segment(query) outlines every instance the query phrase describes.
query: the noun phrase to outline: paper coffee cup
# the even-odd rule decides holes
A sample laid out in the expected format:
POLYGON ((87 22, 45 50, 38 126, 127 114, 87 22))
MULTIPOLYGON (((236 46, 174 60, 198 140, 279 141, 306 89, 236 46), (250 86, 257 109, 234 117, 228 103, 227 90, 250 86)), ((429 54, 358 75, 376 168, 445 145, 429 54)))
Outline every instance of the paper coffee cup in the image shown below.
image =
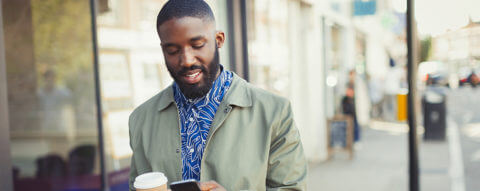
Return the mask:
POLYGON ((135 179, 134 186, 137 191, 167 191, 167 184, 168 180, 166 176, 163 173, 159 172, 149 172, 136 177, 135 179))

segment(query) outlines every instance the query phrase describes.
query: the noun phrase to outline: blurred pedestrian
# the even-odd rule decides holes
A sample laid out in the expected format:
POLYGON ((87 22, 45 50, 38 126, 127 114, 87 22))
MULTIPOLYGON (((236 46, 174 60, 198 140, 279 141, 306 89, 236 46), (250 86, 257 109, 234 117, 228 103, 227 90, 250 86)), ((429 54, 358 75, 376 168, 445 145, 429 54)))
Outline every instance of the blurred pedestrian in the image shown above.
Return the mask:
POLYGON ((357 119, 354 94, 355 95, 353 84, 349 83, 347 86, 346 93, 342 100, 342 108, 343 114, 351 116, 353 118, 354 128, 354 140, 355 142, 359 141, 360 137, 360 128, 357 119))

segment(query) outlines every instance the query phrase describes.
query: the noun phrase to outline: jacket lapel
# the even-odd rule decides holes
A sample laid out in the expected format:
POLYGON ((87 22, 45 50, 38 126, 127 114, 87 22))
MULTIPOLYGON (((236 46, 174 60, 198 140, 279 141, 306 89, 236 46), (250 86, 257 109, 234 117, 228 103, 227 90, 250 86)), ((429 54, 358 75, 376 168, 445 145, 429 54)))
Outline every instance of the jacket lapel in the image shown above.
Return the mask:
POLYGON ((233 79, 232 84, 218 108, 213 120, 212 125, 209 132, 205 149, 206 149, 211 139, 215 132, 219 129, 234 107, 252 107, 252 101, 249 90, 247 87, 247 82, 238 76, 233 72, 233 79))
POLYGON ((164 95, 160 97, 156 104, 157 104, 157 107, 158 111, 161 111, 165 109, 173 103, 174 103, 173 86, 171 85, 164 90, 166 90, 164 95))

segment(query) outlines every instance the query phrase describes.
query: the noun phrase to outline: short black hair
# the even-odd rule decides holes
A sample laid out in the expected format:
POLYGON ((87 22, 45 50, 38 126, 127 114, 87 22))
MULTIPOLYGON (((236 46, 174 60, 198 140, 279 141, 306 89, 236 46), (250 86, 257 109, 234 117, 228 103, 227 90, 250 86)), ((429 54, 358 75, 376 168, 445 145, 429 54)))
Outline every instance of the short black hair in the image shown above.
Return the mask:
POLYGON ((204 19, 210 21, 215 21, 213 12, 208 4, 203 0, 169 0, 161 9, 157 16, 157 21, 156 26, 158 31, 160 25, 169 20, 173 18, 194 17, 204 19))

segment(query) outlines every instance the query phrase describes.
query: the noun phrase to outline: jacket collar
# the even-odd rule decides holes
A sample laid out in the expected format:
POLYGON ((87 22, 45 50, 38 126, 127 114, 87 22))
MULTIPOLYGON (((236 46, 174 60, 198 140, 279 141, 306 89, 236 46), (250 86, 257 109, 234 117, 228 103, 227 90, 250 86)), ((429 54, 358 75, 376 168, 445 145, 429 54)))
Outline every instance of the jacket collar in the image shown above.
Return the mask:
MULTIPOLYGON (((249 85, 245 80, 241 78, 236 74, 232 72, 233 74, 233 78, 231 86, 224 98, 223 102, 227 105, 231 105, 241 107, 248 107, 252 106, 253 100, 252 102, 251 93, 247 86, 249 85)), ((159 95, 158 98, 157 105, 158 111, 162 111, 175 102, 174 97, 173 86, 171 85, 164 90, 163 95, 159 95)))

